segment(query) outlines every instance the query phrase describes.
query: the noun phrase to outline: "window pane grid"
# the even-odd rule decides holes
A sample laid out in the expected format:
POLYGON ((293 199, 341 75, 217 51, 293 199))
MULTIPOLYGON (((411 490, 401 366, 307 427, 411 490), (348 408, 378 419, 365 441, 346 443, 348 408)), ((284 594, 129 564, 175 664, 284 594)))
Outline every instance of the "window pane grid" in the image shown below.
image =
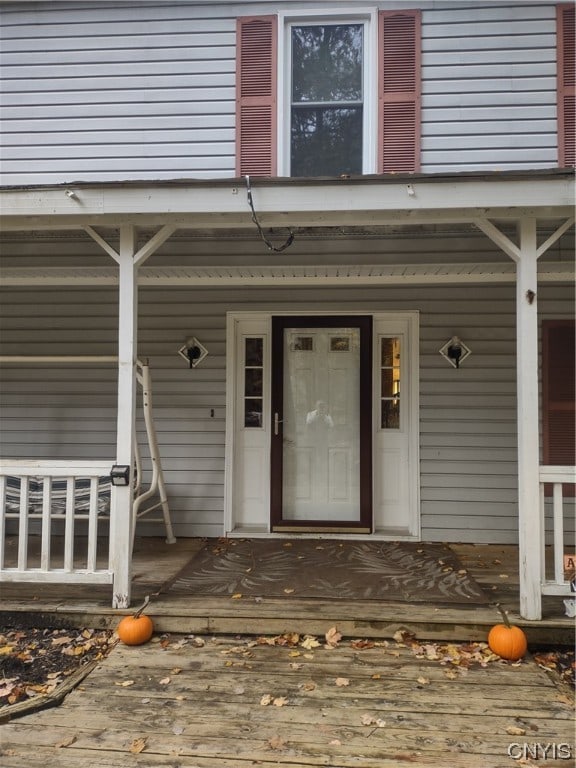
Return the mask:
POLYGON ((380 341, 380 389, 381 409, 380 428, 385 429, 400 429, 400 374, 401 370, 400 341, 399 337, 383 337, 380 341))
POLYGON ((244 367, 243 397, 244 403, 244 412, 243 423, 245 428, 263 428, 263 381, 264 371, 263 362, 263 337, 251 337, 245 339, 243 367, 244 367))

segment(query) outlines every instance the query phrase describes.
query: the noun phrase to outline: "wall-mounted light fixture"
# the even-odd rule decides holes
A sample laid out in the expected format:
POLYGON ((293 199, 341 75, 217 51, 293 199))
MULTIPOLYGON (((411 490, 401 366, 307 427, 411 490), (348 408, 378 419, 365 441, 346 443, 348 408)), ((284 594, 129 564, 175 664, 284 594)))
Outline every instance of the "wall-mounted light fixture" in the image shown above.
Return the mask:
POLYGON ((113 465, 110 474, 110 478, 112 485, 117 486, 128 486, 130 481, 130 467, 127 465, 113 465))
POLYGON ((439 353, 455 368, 459 368, 461 364, 471 353, 470 349, 459 337, 455 335, 440 348, 439 353))
POLYGON ((204 359, 208 354, 208 350, 200 343, 196 337, 190 337, 186 342, 178 351, 178 353, 182 358, 188 362, 191 369, 197 367, 204 359))

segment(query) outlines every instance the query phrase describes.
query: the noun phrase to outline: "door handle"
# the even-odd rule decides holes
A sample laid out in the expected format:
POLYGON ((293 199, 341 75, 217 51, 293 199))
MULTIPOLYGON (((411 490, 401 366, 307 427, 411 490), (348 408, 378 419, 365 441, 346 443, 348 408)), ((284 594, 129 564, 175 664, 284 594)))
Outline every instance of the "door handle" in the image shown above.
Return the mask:
POLYGON ((279 424, 283 423, 283 419, 279 419, 279 415, 277 411, 274 414, 274 434, 276 437, 279 433, 279 424))

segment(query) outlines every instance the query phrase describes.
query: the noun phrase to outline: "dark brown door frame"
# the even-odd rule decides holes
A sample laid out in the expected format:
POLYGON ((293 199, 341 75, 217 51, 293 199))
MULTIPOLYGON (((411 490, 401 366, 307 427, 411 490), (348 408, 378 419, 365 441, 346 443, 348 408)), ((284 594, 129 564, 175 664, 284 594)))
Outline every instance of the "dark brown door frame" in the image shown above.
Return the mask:
POLYGON ((271 413, 278 413, 278 434, 274 434, 274 420, 272 415, 271 446, 271 530, 292 529, 331 529, 372 532, 372 316, 272 316, 272 332, 271 413), (327 328, 351 327, 360 329, 360 396, 358 405, 360 416, 360 519, 356 521, 296 521, 282 520, 283 501, 282 497, 283 481, 283 393, 284 355, 284 329, 299 327, 327 328))

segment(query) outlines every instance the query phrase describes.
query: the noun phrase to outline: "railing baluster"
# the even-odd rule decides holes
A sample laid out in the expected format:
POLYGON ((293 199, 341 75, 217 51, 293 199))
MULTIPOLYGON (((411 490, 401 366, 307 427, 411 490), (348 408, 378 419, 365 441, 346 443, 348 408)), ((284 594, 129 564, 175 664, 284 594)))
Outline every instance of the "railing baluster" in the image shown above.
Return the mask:
POLYGON ((554 550, 554 566, 555 580, 557 584, 564 584, 564 567, 563 563, 564 545, 563 505, 562 483, 554 483, 553 488, 553 522, 554 528, 553 532, 554 550))
POLYGON ((90 483, 90 495, 89 510, 88 531, 87 554, 87 567, 88 571, 96 571, 97 551, 98 517, 98 478, 92 477, 90 483))
POLYGON ((18 543, 18 569, 22 571, 26 570, 28 558, 28 532, 29 526, 28 511, 29 489, 29 481, 28 477, 21 477, 19 520, 18 543))
POLYGON ((66 499, 65 522, 64 559, 64 570, 68 572, 72 572, 74 564, 74 513, 75 481, 73 476, 66 478, 66 499))
POLYGON ((52 533, 51 526, 51 508, 52 478, 47 476, 43 480, 42 511, 41 551, 41 571, 48 571, 50 568, 51 546, 51 537, 52 533))

